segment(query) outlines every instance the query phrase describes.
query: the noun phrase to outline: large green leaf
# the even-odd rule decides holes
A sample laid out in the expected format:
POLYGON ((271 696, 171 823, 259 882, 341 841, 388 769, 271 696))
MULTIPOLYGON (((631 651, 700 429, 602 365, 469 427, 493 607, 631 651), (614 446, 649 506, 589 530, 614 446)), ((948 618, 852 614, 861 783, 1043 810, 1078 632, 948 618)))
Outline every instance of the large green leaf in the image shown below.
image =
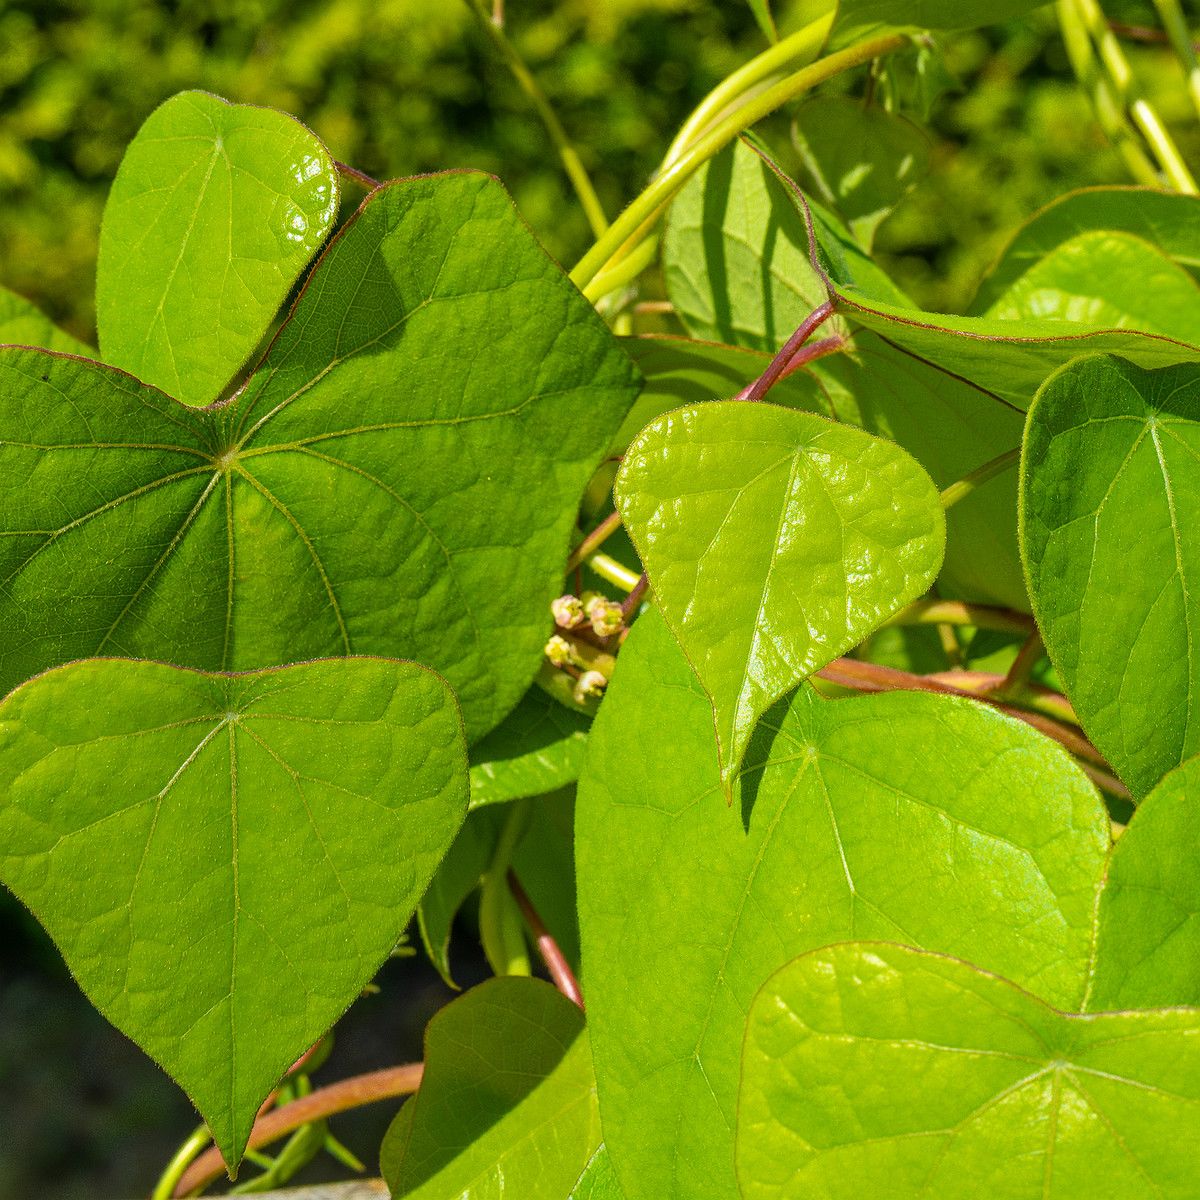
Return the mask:
POLYGON ((106 652, 209 669, 249 669, 320 656, 365 653, 414 658, 441 671, 456 690, 472 740, 496 724, 522 697, 539 663, 580 497, 634 397, 636 372, 597 315, 537 244, 499 184, 481 173, 459 172, 395 182, 376 191, 330 245, 262 365, 233 402, 208 410, 189 409, 111 369, 27 350, 0 350, 0 679, 1 691, 56 663, 106 652))
POLYGON ((578 802, 576 838, 585 987, 607 1147, 629 1200, 734 1200, 734 1130, 740 1046, 749 1004, 770 973, 803 951, 852 938, 893 938, 970 958, 1066 1008, 1083 1000, 1096 888, 1109 842, 1107 813, 1093 787, 1060 748, 1027 727, 970 701, 910 692, 825 702, 806 686, 763 718, 746 756, 732 809, 724 803, 708 700, 660 617, 647 612, 628 637, 592 734, 578 802))
POLYGON ((724 780, 733 777, 758 717, 783 693, 858 642, 904 604, 924 593, 939 571, 946 525, 938 495, 925 471, 898 446, 820 417, 762 403, 718 402, 669 413, 648 425, 626 453, 614 490, 615 500, 651 581, 658 606, 712 700, 724 780))
POLYGON ((1034 215, 1018 229, 983 282, 971 306, 972 313, 983 314, 1030 268, 1063 244, 1082 234, 1099 230, 1128 233, 1160 250, 1195 276, 1200 275, 1200 197, 1136 187, 1086 188, 1060 197, 1034 215))
POLYGON ((1097 949, 1088 1001, 1090 1010, 1187 1004, 1200 1007, 1200 875, 1197 871, 1197 857, 1200 852, 1200 759, 1193 758, 1167 775, 1138 808, 1134 818, 1113 849, 1100 898, 1097 922, 1097 949))
POLYGON ((4 288, 0 288, 0 345, 18 345, 36 347, 56 352, 76 355, 87 358, 95 358, 95 351, 57 327, 43 313, 27 300, 4 288))
POLYGON ((855 238, 870 252, 877 227, 917 184, 928 167, 930 145, 924 134, 908 120, 877 107, 864 108, 860 100, 821 97, 810 100, 800 108, 793 126, 793 138, 816 195, 843 217, 855 238))
POLYGON ((290 1064, 338 1018, 392 951, 467 811, 467 766, 461 719, 445 681, 417 665, 381 659, 328 660, 243 675, 206 674, 148 662, 94 659, 47 672, 11 693, 0 707, 0 878, 27 904, 57 942, 78 982, 99 1009, 178 1080, 204 1115, 228 1164, 238 1163, 259 1105, 290 1064))
POLYGON ((1111 329, 1136 329, 1200 344, 1200 287, 1190 274, 1147 242, 1127 233, 1091 230, 1064 241, 1017 279, 987 310, 986 316, 1011 320, 1052 319, 1111 329))
POLYGON ((382 1167, 393 1196, 426 1200, 497 1200, 511 1196, 527 1200, 564 1200, 601 1141, 588 1037, 580 1010, 549 985, 535 979, 508 977, 486 981, 440 1011, 426 1030, 425 1075, 420 1088, 388 1131, 381 1151, 382 1167))
POLYGON ((894 32, 916 32, 924 30, 950 31, 971 29, 998 23, 1024 14, 1045 4, 1048 0, 991 0, 987 5, 967 3, 962 0, 840 0, 829 40, 830 47, 840 47, 872 37, 894 32))
MULTIPOLYGON (((766 156, 740 140, 707 163, 682 190, 672 204, 663 249, 663 266, 668 293, 685 328, 696 338, 775 353, 809 314, 827 299, 825 279, 810 261, 808 225, 797 201, 766 156)), ((852 280, 861 292, 903 306, 907 299, 866 257, 847 232, 840 235, 830 218, 813 209, 823 259, 833 275, 852 280)), ((834 332, 841 325, 835 321, 822 332, 834 332)))
POLYGON ((774 975, 754 1000, 747 1027, 737 1131, 738 1176, 744 1200, 851 1200, 888 1196, 889 1200, 1047 1200, 1189 1200, 1196 1195, 1196 1158, 1200 1150, 1200 1010, 1180 1009, 1068 1017, 1008 982, 956 960, 888 944, 835 945, 798 958, 774 975))
POLYGON ((1029 413, 1021 475, 1021 542, 1035 615, 1048 651, 1085 730, 1135 795, 1145 795, 1168 770, 1200 751, 1200 720, 1192 712, 1200 681, 1200 657, 1192 649, 1200 633, 1200 544, 1195 534, 1200 518, 1200 368, 1192 363, 1150 372, 1114 356, 1095 356, 1071 364, 1047 380, 1029 413))
POLYGON ((624 1196, 606 1149, 603 1144, 585 1168, 570 1195, 569 1200, 624 1200, 624 1196))
POLYGON ((292 117, 269 109, 231 104, 207 93, 192 91, 173 96, 153 112, 129 145, 110 192, 102 223, 97 272, 97 323, 103 359, 193 406, 212 403, 258 344, 297 278, 328 234, 338 210, 339 188, 335 166, 318 138, 292 117))

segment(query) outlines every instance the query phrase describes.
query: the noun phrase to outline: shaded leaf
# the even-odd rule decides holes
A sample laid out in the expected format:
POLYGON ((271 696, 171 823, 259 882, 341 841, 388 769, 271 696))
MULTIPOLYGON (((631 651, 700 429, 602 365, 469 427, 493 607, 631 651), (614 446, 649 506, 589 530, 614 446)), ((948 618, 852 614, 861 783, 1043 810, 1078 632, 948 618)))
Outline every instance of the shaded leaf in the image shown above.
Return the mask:
POLYGON ((840 0, 827 48, 837 49, 868 38, 895 32, 944 31, 973 29, 1002 22, 1024 14, 1045 4, 1048 0, 994 0, 986 5, 965 4, 959 0, 840 0))
POLYGON ((876 107, 864 108, 861 101, 845 98, 813 98, 799 109, 792 131, 793 139, 816 194, 846 220, 849 230, 869 253, 879 224, 916 185, 928 168, 930 145, 924 134, 911 122, 876 107))
POLYGON ((1035 615, 1049 654, 1085 730, 1136 797, 1146 794, 1168 770, 1200 751, 1200 721, 1192 715, 1192 699, 1200 685, 1200 659, 1192 650, 1200 631, 1200 545, 1193 534, 1200 519, 1200 368, 1191 363, 1149 372, 1116 356, 1093 356, 1071 364, 1047 380, 1029 413, 1021 473, 1021 542, 1035 615))
POLYGON ((926 591, 941 565, 945 534, 944 512, 928 475, 899 447, 823 418, 761 403, 720 402, 672 412, 649 424, 626 453, 614 490, 617 506, 649 576, 659 608, 712 699, 724 780, 732 779, 758 717, 786 691, 855 644, 899 608, 926 591))
POLYGON ((16 345, 36 347, 56 352, 76 355, 87 358, 95 358, 95 351, 60 329, 33 304, 7 289, 0 288, 0 345, 16 345))
POLYGON ((178 1080, 208 1121, 227 1164, 238 1164, 259 1104, 295 1059, 329 1029, 394 948, 467 809, 467 768, 461 721, 451 692, 440 678, 417 665, 380 659, 329 660, 242 675, 204 674, 149 662, 99 659, 72 664, 37 677, 0 703, 0 878, 27 904, 58 944, 78 982, 98 1009, 178 1080))
POLYGON ((338 210, 339 188, 335 165, 318 138, 291 116, 268 109, 230 103, 204 92, 189 91, 168 99, 147 119, 127 149, 109 195, 102 222, 97 270, 97 324, 103 359, 193 406, 213 402, 258 344, 288 293, 330 230, 338 210))
POLYGON ((746 0, 762 32, 771 43, 775 43, 778 39, 776 28, 770 9, 769 0, 746 0))
POLYGON ((530 978, 506 977, 487 981, 436 1013, 426 1030, 425 1079, 385 1136, 381 1154, 383 1172, 394 1197, 417 1197, 426 1200, 496 1200, 509 1194, 532 1200, 563 1200, 601 1142, 588 1037, 580 1010, 548 984, 530 978))
POLYGON ((987 1195, 998 1200, 1032 1200, 1043 1197, 1110 1197, 1185 1200, 1195 1193, 1194 1162, 1200 1139, 1200 1013, 1192 1008, 1068 1017, 1006 981, 958 961, 893 945, 862 943, 829 947, 798 958, 774 975, 754 1000, 748 1020, 737 1131, 738 1176, 744 1200, 782 1200, 810 1195, 843 1200, 866 1196, 943 1200, 987 1195))
POLYGON ((771 973, 799 953, 848 938, 889 937, 973 959, 1066 1008, 1082 1003, 1097 884, 1109 843, 1107 815, 1093 787, 1060 748, 1027 727, 970 701, 910 692, 823 702, 806 686, 764 716, 746 756, 731 810, 723 801, 709 702, 663 622, 652 611, 639 619, 627 641, 591 737, 577 811, 577 850, 585 991, 608 1150, 629 1200, 733 1200, 738 1061, 748 1005, 771 973))
POLYGON ((319 656, 368 653, 413 658, 443 671, 458 695, 471 740, 493 727, 523 696, 542 657, 549 604, 558 591, 579 499, 634 397, 636 372, 594 311, 540 248, 495 180, 478 173, 460 172, 396 182, 376 190, 330 245, 263 363, 232 403, 205 410, 189 409, 111 369, 27 350, 0 351, 0 622, 9 633, 0 647, 0 691, 58 662, 104 653, 163 659, 200 668, 248 669, 319 656))

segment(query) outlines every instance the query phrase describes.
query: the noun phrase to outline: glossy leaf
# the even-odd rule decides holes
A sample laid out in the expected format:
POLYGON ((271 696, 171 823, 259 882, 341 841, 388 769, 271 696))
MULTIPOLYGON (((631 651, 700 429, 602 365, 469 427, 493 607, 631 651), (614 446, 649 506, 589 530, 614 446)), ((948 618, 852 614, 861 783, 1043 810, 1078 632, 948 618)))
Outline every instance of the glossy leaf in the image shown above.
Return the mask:
POLYGON ((111 369, 25 350, 0 351, 0 621, 8 632, 0 649, 0 691, 62 661, 104 653, 156 658, 201 668, 250 669, 318 656, 367 653, 412 658, 441 670, 457 692, 471 740, 493 727, 522 697, 543 656, 549 602, 558 594, 578 502, 634 396, 636 373, 599 318, 536 243, 497 182, 479 173, 461 172, 395 182, 376 191, 330 245, 261 367, 232 402, 214 409, 191 410, 111 369))
POLYGON ((970 311, 982 315, 1030 268, 1078 235, 1099 231, 1127 233, 1153 246, 1195 276, 1200 275, 1200 197, 1136 187, 1086 188, 1060 197, 1034 215, 1018 229, 982 283, 970 311))
POLYGON ((588 1164, 572 1191, 568 1200, 624 1200, 624 1196, 605 1147, 602 1145, 588 1164))
POLYGON ((90 358, 95 357, 95 351, 60 329, 34 305, 7 289, 0 288, 0 345, 16 345, 36 347, 52 351, 90 358))
POLYGON ((876 107, 864 108, 861 101, 844 98, 816 98, 802 105, 793 124, 793 138, 816 195, 843 217, 855 238, 870 252, 877 227, 912 190, 928 168, 930 145, 924 134, 910 121, 876 107))
POLYGON ((1200 519, 1200 368, 1191 364, 1149 372, 1115 356, 1095 356, 1071 364, 1047 381, 1029 413, 1021 475, 1021 541, 1035 614, 1048 651, 1083 727, 1136 797, 1145 795, 1168 770, 1200 751, 1200 720, 1193 716, 1193 698, 1200 687, 1200 661, 1192 647, 1200 632, 1200 546, 1194 534, 1200 519))
POLYGON ((724 780, 733 777, 758 717, 785 692, 852 646, 899 608, 924 593, 939 571, 946 526, 938 494, 920 466, 895 445, 816 416, 759 403, 723 402, 683 409, 659 418, 643 431, 625 455, 613 494, 650 579, 657 604, 712 700, 724 780))
POLYGON ((426 1028, 425 1079, 387 1133, 381 1153, 383 1172, 393 1196, 424 1200, 492 1200, 518 1195, 524 1200, 563 1200, 601 1142, 588 1037, 580 1010, 548 984, 529 978, 508 977, 489 980, 441 1010, 426 1028))
POLYGON ((629 635, 592 734, 579 796, 576 837, 585 988, 607 1147, 629 1200, 733 1200, 738 1063, 747 1009, 768 975, 801 952, 852 938, 891 938, 970 958, 1066 1008, 1083 1000, 1096 890, 1109 842, 1108 819, 1095 790, 1064 752, 1034 731, 972 701, 909 692, 825 702, 805 686, 762 718, 728 808, 723 798, 708 701, 661 618, 647 612, 629 635))
POLYGON ((1200 1010, 1186 1009, 1066 1016, 1005 980, 956 960, 887 944, 830 946, 799 958, 774 975, 754 1000, 748 1021, 738 1117, 738 1174, 744 1200, 889 1198, 1027 1200, 1048 1197, 1188 1200, 1195 1192, 1195 1159, 1200 1146, 1200 1010))
POLYGON ((503 722, 473 746, 470 753, 471 808, 552 792, 578 779, 586 751, 587 731, 592 723, 586 715, 566 709, 536 687, 529 690, 516 707, 503 722))
POLYGON ((291 288, 329 232, 338 211, 339 185, 334 164, 318 138, 291 116, 268 109, 232 104, 206 93, 193 90, 173 96, 152 113, 126 151, 104 210, 97 269, 97 323, 103 359, 193 406, 213 402, 260 341, 291 288))
MULTIPOLYGON (((663 250, 664 280, 677 313, 692 337, 775 353, 813 309, 827 300, 825 281, 810 260, 808 225, 793 196, 761 153, 740 140, 710 161, 689 182, 672 203, 663 250)), ((828 268, 843 279, 853 268, 858 287, 902 306, 907 300, 866 257, 847 233, 839 239, 828 217, 815 213, 828 268)), ((837 331, 837 321, 823 330, 823 334, 837 331)))
POLYGON ((237 1165, 259 1105, 294 1060, 320 1037, 360 992, 394 947, 467 811, 467 767, 461 721, 451 692, 439 677, 414 664, 378 659, 329 660, 242 675, 203 674, 154 663, 99 658, 41 674, 0 703, 0 876, 54 937, 78 982, 96 1006, 179 1081, 208 1121, 227 1163, 237 1165))
POLYGON ((1200 759, 1193 758, 1167 775, 1137 809, 1136 815, 1113 849, 1098 907, 1096 960, 1088 1000, 1089 1010, 1176 1005, 1200 1006, 1200 880, 1195 865, 1200 844, 1200 759))
POLYGON ((831 47, 838 48, 869 38, 893 32, 918 32, 924 30, 950 31, 973 29, 1002 22, 1022 15, 1045 4, 1048 0, 992 0, 986 5, 967 4, 959 0, 840 0, 829 40, 831 47))
POLYGON ((1020 277, 990 307, 985 315, 1009 320, 1042 319, 1062 320, 1108 329, 1135 329, 1181 339, 1193 345, 1200 344, 1200 288, 1190 274, 1148 243, 1129 234, 1094 230, 1064 241, 1020 277))

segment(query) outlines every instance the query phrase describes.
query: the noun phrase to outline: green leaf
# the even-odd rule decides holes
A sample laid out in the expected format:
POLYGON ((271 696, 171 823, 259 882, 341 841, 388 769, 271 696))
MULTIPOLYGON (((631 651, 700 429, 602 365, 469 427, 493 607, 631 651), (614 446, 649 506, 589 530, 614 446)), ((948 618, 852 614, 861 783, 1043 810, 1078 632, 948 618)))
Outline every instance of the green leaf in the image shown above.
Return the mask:
POLYGON ((57 327, 38 309, 31 303, 7 289, 0 288, 0 345, 16 345, 36 347, 56 352, 91 358, 95 357, 95 351, 57 327))
POLYGON ((1063 244, 1082 234, 1097 231, 1124 232, 1152 245, 1195 277, 1200 277, 1200 197, 1134 187, 1086 188, 1060 197, 1034 215, 1016 231, 994 267, 983 280, 970 311, 979 314, 986 312, 1024 273, 1063 244))
POLYGON ((232 104, 206 93, 193 90, 173 96, 152 113, 128 147, 109 195, 102 223, 97 271, 97 320, 102 358, 192 406, 213 402, 260 341, 291 288, 329 232, 338 210, 339 188, 335 166, 321 142, 294 118, 269 109, 232 104))
POLYGON ((819 417, 762 403, 718 402, 669 413, 647 426, 626 454, 614 488, 615 500, 648 574, 660 610, 712 700, 724 780, 732 779, 758 717, 786 691, 858 642, 904 604, 924 593, 939 571, 946 526, 938 494, 920 466, 895 445, 819 417))
POLYGON ((56 663, 99 654, 155 658, 206 669, 251 669, 314 657, 363 653, 416 659, 441 671, 457 692, 471 740, 491 729, 523 696, 542 658, 551 600, 558 594, 579 499, 633 399, 637 373, 598 316, 538 245, 497 182, 477 172, 459 172, 399 181, 376 190, 328 248, 263 364, 232 403, 206 410, 189 409, 111 369, 26 350, 0 351, 0 623, 0 692, 56 663))
POLYGON ((1004 292, 987 311, 987 316, 1011 320, 1052 319, 1111 329, 1136 329, 1200 344, 1200 288, 1190 274, 1144 240, 1129 234, 1094 230, 1066 240, 1031 267, 1004 292))
POLYGON ((782 1200, 805 1196, 846 1200, 864 1196, 932 1200, 988 1196, 992 1200, 1032 1200, 1039 1197, 1185 1200, 1195 1194, 1195 1157, 1200 1135, 1200 1011, 1184 1009, 1069 1017, 1008 982, 959 961, 890 944, 853 944, 829 947, 798 958, 774 975, 754 1000, 748 1020, 737 1128, 738 1176, 744 1200, 782 1200))
POLYGON ((967 4, 960 0, 840 0, 827 49, 837 49, 870 38, 895 32, 948 31, 972 29, 999 23, 1022 15, 1045 4, 1048 0, 992 0, 986 5, 967 4))
MULTIPOLYGON (((827 301, 826 282, 810 261, 808 225, 794 198, 763 154, 740 140, 707 163, 682 190, 672 204, 662 253, 667 291, 684 326, 693 337, 775 353, 815 307, 827 301)), ((908 301, 865 256, 847 232, 840 237, 831 218, 817 213, 821 226, 818 236, 829 270, 872 294, 902 306, 908 301)), ((836 332, 836 321, 826 332, 836 332)))
POLYGON ((547 793, 574 782, 578 778, 586 751, 587 732, 592 721, 583 714, 568 710, 535 687, 529 690, 517 706, 503 722, 473 746, 470 753, 471 808, 547 793))
POLYGON ((1145 795, 1167 771, 1200 751, 1200 720, 1191 711, 1200 683, 1200 658, 1192 650, 1200 631, 1200 547, 1193 533, 1200 518, 1200 368, 1192 363, 1150 372, 1115 356, 1094 356, 1076 361, 1047 380, 1029 413, 1021 473, 1021 543, 1035 615, 1049 654, 1085 730, 1135 796, 1145 795))
POLYGON ((816 194, 845 219, 852 234, 869 253, 879 225, 916 185, 928 169, 930 147, 927 137, 911 122, 876 107, 864 108, 860 101, 847 98, 815 98, 802 106, 793 125, 793 140, 816 194))
POLYGON ((605 1147, 602 1144, 581 1175, 570 1195, 569 1200, 624 1200, 624 1196, 605 1147))
POLYGON ((0 707, 0 878, 25 902, 59 945, 75 977, 97 1008, 177 1079, 203 1114, 228 1165, 237 1166, 260 1102, 296 1058, 319 1038, 357 996, 394 947, 467 811, 467 768, 461 721, 451 691, 438 676, 414 664, 378 659, 331 660, 242 675, 203 674, 151 662, 94 659, 47 672, 11 693, 0 707))
POLYGON ((618 667, 590 739, 588 764, 580 784, 576 837, 585 987, 607 1147, 629 1200, 733 1200, 738 1061, 748 1005, 769 975, 800 952, 851 938, 890 937, 973 959, 1066 1008, 1083 1000, 1096 890, 1109 842, 1107 815, 1092 785, 1060 748, 1029 728, 972 701, 910 692, 823 702, 806 686, 763 718, 748 751, 731 810, 724 802, 708 701, 662 620, 653 612, 641 616, 621 651, 618 667))
POLYGON ((548 984, 529 978, 507 977, 488 980, 441 1010, 426 1028, 425 1079, 385 1136, 381 1154, 383 1172, 393 1196, 425 1200, 496 1200, 511 1195, 527 1200, 563 1200, 601 1142, 589 1043, 580 1010, 548 984))
POLYGON ((1200 843, 1200 759, 1193 758, 1168 774, 1138 807, 1135 816, 1113 849, 1098 907, 1096 960, 1087 1005, 1090 1010, 1177 1005, 1200 1006, 1200 881, 1196 869, 1196 853, 1200 843))
POLYGON ((769 0, 746 0, 760 28, 770 43, 778 42, 778 36, 770 8, 769 0))

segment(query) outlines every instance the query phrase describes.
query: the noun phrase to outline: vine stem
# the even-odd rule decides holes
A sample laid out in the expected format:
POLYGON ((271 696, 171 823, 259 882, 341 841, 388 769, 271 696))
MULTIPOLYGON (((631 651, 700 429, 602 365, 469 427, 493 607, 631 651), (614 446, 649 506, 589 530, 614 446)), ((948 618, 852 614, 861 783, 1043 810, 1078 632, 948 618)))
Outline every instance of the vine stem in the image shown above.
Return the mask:
MULTIPOLYGON (((760 401, 775 383, 795 369, 791 365, 810 336, 835 313, 834 303, 828 300, 813 310, 787 340, 784 345, 768 365, 762 375, 734 398, 739 401, 754 402, 760 401)), ((838 346, 842 345, 839 338, 838 346)))
POLYGON ((211 1143, 211 1133, 206 1125, 200 1125, 180 1147, 170 1161, 160 1177, 151 1196, 151 1200, 169 1200, 175 1193, 176 1187, 193 1161, 211 1143))
POLYGON ((649 587, 648 573, 643 572, 637 583, 622 604, 622 616, 627 628, 631 618, 637 611, 649 587))
POLYGON ((982 485, 1011 467, 1018 462, 1021 454, 1021 447, 1019 446, 1000 455, 979 467, 960 480, 950 485, 939 494, 944 511, 965 498, 982 485))
POLYGON ((527 976, 531 973, 528 952, 520 915, 507 882, 512 856, 527 827, 531 803, 529 798, 522 798, 513 803, 499 837, 482 886, 479 914, 480 936, 488 962, 497 976, 527 976))
POLYGON ((1153 0, 1166 32, 1185 73, 1188 89, 1197 112, 1200 113, 1200 64, 1197 60, 1196 48, 1187 25, 1179 0, 1153 0))
POLYGON ((718 121, 668 165, 619 216, 570 273, 571 280, 582 290, 623 253, 628 242, 633 250, 644 231, 649 229, 672 198, 701 167, 740 134, 785 103, 838 74, 899 48, 908 40, 902 35, 894 34, 871 39, 821 59, 787 77, 718 121))
POLYGON ((622 522, 620 513, 615 511, 600 522, 590 533, 586 535, 569 558, 563 573, 568 574, 580 565, 593 553, 620 527, 622 522))
POLYGON ((334 167, 341 176, 360 185, 369 191, 373 191, 382 185, 379 181, 359 170, 339 161, 335 160, 334 167))
POLYGON ((600 238, 608 227, 607 218, 583 163, 543 90, 504 32, 502 15, 498 23, 479 0, 469 0, 469 6, 479 25, 489 38, 539 115, 557 151, 565 171, 581 203, 595 237, 600 238))
POLYGON ((585 1008, 583 996, 576 977, 556 941, 549 932, 511 866, 507 873, 507 881, 518 906, 535 939, 535 943, 555 985, 562 994, 578 1006, 582 1012, 585 1008))
MULTIPOLYGON (((274 1141, 306 1124, 355 1107, 412 1093, 418 1089, 423 1073, 423 1063, 414 1063, 386 1069, 350 1078, 312 1092, 308 1095, 273 1110, 257 1119, 250 1134, 248 1149, 255 1150, 274 1141)), ((195 1160, 177 1183, 171 1196, 178 1198, 196 1194, 224 1171, 224 1163, 218 1150, 212 1147, 195 1160)))
POLYGON ((1012 610, 951 600, 923 599, 911 603, 884 622, 884 627, 929 624, 969 625, 977 628, 1021 634, 1028 636, 1037 629, 1032 616, 1012 610))

